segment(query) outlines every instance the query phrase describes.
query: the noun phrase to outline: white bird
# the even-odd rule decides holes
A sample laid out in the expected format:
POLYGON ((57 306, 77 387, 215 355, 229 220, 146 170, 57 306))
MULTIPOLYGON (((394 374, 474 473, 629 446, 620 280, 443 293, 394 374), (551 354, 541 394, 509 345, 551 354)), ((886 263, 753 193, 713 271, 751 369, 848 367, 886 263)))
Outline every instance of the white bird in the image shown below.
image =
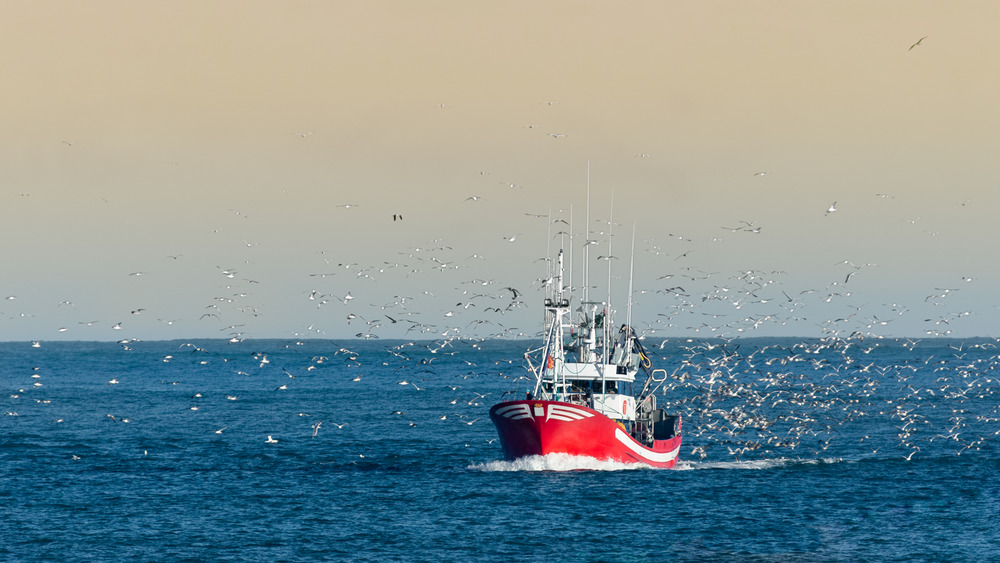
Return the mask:
POLYGON ((828 215, 832 213, 837 211, 836 204, 836 202, 833 202, 829 207, 824 215, 828 215))
POLYGON ((271 435, 268 435, 267 440, 266 438, 266 443, 270 444, 274 444, 278 443, 278 440, 273 438, 271 435))

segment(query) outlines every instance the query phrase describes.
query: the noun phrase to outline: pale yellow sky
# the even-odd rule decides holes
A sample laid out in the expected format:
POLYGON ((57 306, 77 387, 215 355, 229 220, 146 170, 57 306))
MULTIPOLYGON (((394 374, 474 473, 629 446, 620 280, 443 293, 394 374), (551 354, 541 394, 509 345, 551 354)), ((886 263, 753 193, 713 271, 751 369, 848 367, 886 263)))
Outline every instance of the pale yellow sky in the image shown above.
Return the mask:
MULTIPOLYGON (((883 331, 918 336, 936 328, 923 319, 976 311, 950 323, 956 334, 994 335, 989 318, 998 302, 989 291, 1000 275, 990 256, 999 169, 994 153, 1000 128, 997 28, 1000 6, 993 2, 451 2, 25 2, 0 7, 0 71, 5 81, 0 127, 0 233, 7 242, 0 293, 17 298, 0 302, 0 339, 116 339, 109 326, 125 320, 141 338, 217 335, 220 327, 244 323, 247 336, 291 336, 317 324, 330 336, 357 332, 343 321, 351 306, 375 316, 401 292, 447 294, 412 305, 437 323, 473 278, 527 287, 544 273, 535 259, 546 253, 546 221, 524 215, 573 209, 577 232, 582 232, 587 163, 591 165, 592 217, 608 219, 611 197, 622 232, 637 224, 640 284, 653 296, 662 276, 686 267, 718 274, 690 291, 695 301, 746 269, 779 271, 787 295, 816 288, 818 304, 771 315, 800 319, 796 330, 770 322, 759 329, 814 334, 831 313, 822 297, 843 292, 844 262, 879 264, 859 271, 841 305, 863 317, 887 314, 901 300, 914 310, 883 331), (314 290, 339 297, 349 291, 364 298, 317 307, 304 297, 314 290), (923 313, 928 297, 954 285, 958 297, 923 313), (230 310, 202 320, 222 289, 230 310), (236 286, 219 271, 232 268, 257 279, 236 286), (461 266, 452 269, 412 250, 444 246, 436 260, 461 266), (357 271, 382 267, 375 281, 357 271), (311 276, 333 266, 336 276, 311 276), (643 252, 655 245, 666 255, 643 252)), ((657 312, 679 304, 676 296, 661 294, 647 305, 657 312)), ((528 310, 512 325, 532 333, 538 312, 528 310)), ((745 311, 730 309, 724 322, 738 321, 745 311)))

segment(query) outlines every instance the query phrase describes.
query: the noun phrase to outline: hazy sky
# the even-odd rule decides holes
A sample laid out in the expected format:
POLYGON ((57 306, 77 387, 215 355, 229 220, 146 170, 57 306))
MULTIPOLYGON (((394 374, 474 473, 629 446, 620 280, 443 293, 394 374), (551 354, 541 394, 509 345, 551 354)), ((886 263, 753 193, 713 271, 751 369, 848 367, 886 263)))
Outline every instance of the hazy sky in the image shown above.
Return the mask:
MULTIPOLYGON (((996 335, 1000 267, 996 258, 1000 117, 996 2, 737 2, 347 2, 321 1, 19 2, 0 7, 0 74, 5 78, 0 127, 0 230, 4 243, 0 303, 0 340, 226 337, 438 336, 449 328, 482 335, 537 332, 543 257, 560 244, 558 233, 572 217, 576 263, 582 255, 588 162, 596 255, 607 255, 607 220, 614 219, 614 276, 627 277, 631 229, 636 226, 636 324, 659 336, 729 334, 996 335)), ((593 265, 606 280, 608 260, 593 265)))

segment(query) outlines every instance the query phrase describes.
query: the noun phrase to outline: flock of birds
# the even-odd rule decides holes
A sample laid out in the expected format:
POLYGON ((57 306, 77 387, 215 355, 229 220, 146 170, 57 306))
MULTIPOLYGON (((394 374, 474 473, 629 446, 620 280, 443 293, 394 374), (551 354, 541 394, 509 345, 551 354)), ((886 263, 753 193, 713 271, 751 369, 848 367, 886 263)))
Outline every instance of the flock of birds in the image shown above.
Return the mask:
MULTIPOLYGON (((954 285, 927 287, 923 300, 915 303, 871 303, 862 280, 877 271, 877 264, 830 260, 828 284, 797 288, 788 271, 746 269, 730 272, 711 271, 696 260, 706 240, 674 232, 641 242, 637 259, 644 271, 656 273, 633 290, 637 333, 667 354, 659 359, 673 368, 673 376, 660 397, 660 406, 684 414, 686 439, 692 457, 732 456, 738 459, 832 452, 855 457, 870 444, 872 456, 891 445, 908 459, 941 446, 961 455, 983 448, 998 434, 988 427, 1000 420, 994 396, 998 390, 996 345, 986 340, 967 347, 955 340, 951 353, 919 354, 930 342, 884 338, 901 318, 921 317, 921 338, 953 336, 953 328, 975 312, 949 306, 973 277, 956 277, 954 285), (875 418, 884 419, 884 436, 863 435, 847 445, 843 430, 875 418), (747 340, 758 334, 804 334, 817 337, 779 345, 747 340)), ((550 257, 538 258, 532 268, 497 271, 491 259, 456 242, 437 239, 363 263, 344 258, 340 252, 317 250, 314 267, 295 289, 307 321, 289 336, 298 339, 348 336, 370 342, 389 338, 378 357, 370 360, 344 345, 330 357, 319 356, 300 369, 307 374, 335 360, 356 384, 368 377, 362 367, 392 365, 398 387, 421 392, 431 385, 453 385, 447 378, 502 377, 519 386, 526 375, 516 372, 517 357, 484 368, 475 366, 485 341, 538 337, 538 305, 551 268, 550 257), (435 372, 434 359, 458 354, 466 369, 435 372)), ((174 316, 154 303, 136 303, 109 319, 78 318, 78 302, 67 298, 51 305, 35 301, 22 308, 20 295, 8 294, 0 304, 0 311, 10 323, 36 316, 32 308, 54 306, 66 322, 49 328, 51 335, 100 340, 113 333, 126 354, 149 332, 150 320, 181 330, 213 331, 233 345, 254 337, 270 313, 259 297, 265 268, 254 259, 264 245, 242 230, 231 242, 240 263, 216 266, 196 318, 174 316), (82 330, 97 327, 116 332, 98 333, 82 330)), ((521 249, 526 229, 546 230, 552 245, 572 245, 578 260, 587 248, 607 270, 607 277, 621 277, 626 261, 611 253, 612 228, 619 237, 623 229, 608 218, 596 220, 575 238, 568 237, 569 217, 563 212, 524 213, 527 223, 495 237, 499 246, 521 249)), ((190 344, 188 352, 249 377, 271 368, 267 352, 252 357, 256 370, 236 366, 228 351, 190 344)), ((756 221, 744 220, 717 227, 734 236, 760 236, 768 230, 756 221)), ((473 208, 504 195, 496 191, 455 197, 455 206, 473 208)), ((17 383, 8 398, 16 403, 44 385, 36 367, 30 387, 17 383)), ((488 394, 473 393, 450 403, 481 410, 488 394)), ((128 283, 139 284, 160 274, 155 267, 127 273, 128 283)), ((296 369, 281 369, 287 379, 273 389, 278 393, 295 387, 296 369)), ((487 181, 507 193, 525 189, 518 181, 487 181)), ((312 438, 332 425, 341 430, 347 424, 316 421, 309 428, 312 438)), ((844 214, 835 202, 815 210, 818 218, 844 214)), ((451 416, 470 426, 483 417, 472 410, 451 416)), ((248 225, 253 222, 242 210, 229 209, 230 216, 248 225)), ((361 204, 337 204, 337 213, 357 213, 361 204)), ((392 210, 386 222, 404 224, 402 211, 392 210)), ((131 417, 107 414, 111 422, 129 423, 131 417)), ((168 266, 186 258, 180 253, 165 257, 168 266)), ((32 347, 44 347, 44 334, 37 334, 32 347)), ((108 386, 119 385, 124 374, 107 379, 108 386)), ((281 437, 270 434, 263 441, 278 445, 281 437)), ((766 178, 771 172, 758 171, 752 177, 766 178)), ((4 414, 18 416, 13 405, 4 414)), ((406 418, 401 409, 390 416, 406 418)), ((559 140, 565 133, 547 133, 559 140)), ((908 49, 922 45, 923 36, 908 49)))
MULTIPOLYGON (((797 459, 906 459, 977 455, 997 448, 1000 424, 1000 339, 898 339, 866 337, 858 334, 808 339, 733 337, 646 339, 655 364, 671 373, 655 395, 659 407, 683 416, 685 463, 797 459)), ((147 352, 124 348, 116 354, 142 354, 178 379, 163 379, 159 384, 179 387, 171 404, 172 417, 209 417, 178 420, 174 428, 199 421, 206 440, 238 428, 244 439, 259 439, 264 447, 307 441, 331 431, 346 431, 354 442, 379 439, 372 427, 399 433, 425 425, 438 430, 471 427, 485 419, 487 408, 509 395, 519 397, 534 383, 516 351, 525 349, 510 342, 500 344, 454 336, 436 340, 367 342, 323 355, 309 355, 318 348, 336 346, 332 341, 302 342, 264 341, 273 351, 248 353, 244 344, 235 348, 221 340, 180 344, 174 353, 153 359, 147 352), (246 435, 245 420, 237 418, 213 428, 227 410, 223 403, 245 401, 268 411, 278 408, 285 420, 299 418, 304 422, 262 432, 258 438, 246 435), (298 403, 315 391, 317 381, 333 390, 331 397, 348 396, 380 408, 349 420, 330 421, 328 405, 298 403), (203 391, 180 396, 193 387, 203 391)), ((60 411, 66 394, 49 395, 44 365, 32 369, 30 386, 20 382, 8 393, 6 417, 21 417, 34 426, 40 416, 60 411)), ((149 421, 134 403, 116 406, 112 387, 133 387, 136 376, 124 370, 106 382, 110 412, 100 415, 112 425, 141 426, 149 421)), ((485 426, 454 431, 468 448, 481 440, 480 447, 500 456, 495 434, 485 426)), ((50 419, 53 425, 64 425, 71 416, 50 419)))
POLYGON ((937 457, 967 455, 996 446, 1000 414, 1000 338, 977 339, 970 343, 948 339, 873 339, 831 336, 813 340, 778 339, 718 340, 674 343, 681 359, 658 401, 661 407, 684 414, 687 454, 697 461, 712 456, 716 459, 832 458, 841 459, 937 457))
MULTIPOLYGON (((983 426, 1000 419, 991 397, 998 389, 993 373, 1000 356, 985 354, 996 346, 989 342, 977 342, 975 349, 959 349, 917 361, 917 341, 894 348, 907 354, 885 356, 893 324, 906 315, 923 317, 923 338, 945 336, 974 312, 948 306, 974 278, 964 275, 951 287, 932 287, 919 303, 871 303, 862 280, 879 271, 876 263, 829 262, 830 283, 810 288, 795 287, 787 271, 747 269, 728 273, 707 270, 697 265, 700 240, 672 233, 665 240, 645 239, 637 249, 637 262, 657 275, 633 289, 635 330, 665 356, 659 359, 675 373, 660 399, 662 407, 684 414, 686 439, 692 458, 794 456, 807 452, 857 456, 871 443, 873 456, 888 446, 867 433, 848 445, 841 430, 880 416, 897 439, 893 446, 909 459, 935 447, 951 447, 958 456, 984 447, 996 433, 983 426), (750 337, 785 330, 794 335, 801 326, 816 334, 815 339, 760 347, 750 337), (975 352, 975 361, 962 360, 975 352)), ((237 361, 225 346, 242 344, 261 322, 267 308, 255 303, 259 269, 251 258, 236 266, 216 266, 210 294, 195 323, 212 328, 224 342, 218 349, 187 343, 161 361, 170 364, 188 352, 202 364, 214 363, 239 376, 275 375, 273 392, 295 389, 298 378, 334 364, 346 370, 351 384, 374 379, 365 367, 391 368, 397 388, 421 392, 430 386, 462 384, 465 378, 500 378, 513 387, 527 385, 527 372, 518 371, 519 357, 478 365, 488 341, 537 337, 540 304, 545 284, 551 282, 551 260, 539 257, 533 272, 505 270, 500 280, 486 256, 440 240, 399 250, 391 259, 366 264, 335 258, 327 251, 316 252, 317 267, 301 281, 298 302, 316 319, 290 336, 297 340, 329 338, 328 332, 366 341, 365 355, 339 344, 331 356, 313 356, 305 366, 274 368, 271 353, 255 352, 249 363, 237 361), (438 360, 445 356, 458 363, 441 372, 438 360)), ((623 231, 608 220, 595 220, 585 236, 568 237, 569 218, 558 214, 524 214, 562 246, 574 245, 578 261, 587 246, 608 276, 626 269, 610 252, 611 230, 623 231)), ((465 408, 439 418, 471 425, 482 419, 488 400, 499 401, 503 396, 469 392, 445 406, 465 408)), ((126 333, 116 342, 129 354, 142 340, 131 322, 83 319, 76 324, 126 333)), ((30 387, 15 383, 5 415, 18 416, 17 401, 40 394, 30 392, 43 386, 37 369, 30 387)), ((156 318, 169 326, 183 322, 167 318, 154 302, 127 308, 131 319, 156 318)), ((762 235, 757 221, 740 221, 717 228, 738 237, 762 235)), ((14 312, 20 296, 10 294, 1 303, 11 322, 31 314, 14 312)), ((315 422, 306 430, 313 438, 329 428, 343 429, 347 423, 315 422)), ((77 303, 67 298, 54 306, 69 319, 76 313, 77 303)), ((422 424, 399 409, 390 413, 412 428, 422 424)), ((137 284, 157 275, 145 270, 127 274, 137 284)), ((108 413, 108 421, 129 424, 134 416, 108 413)), ((470 196, 456 205, 478 205, 484 197, 470 196)), ((271 446, 285 438, 273 433, 261 439, 271 446)), ((818 218, 840 213, 834 201, 818 218)), ((245 252, 255 253, 260 246, 241 239, 245 252)), ((127 373, 106 380, 108 386, 120 385, 127 373)), ((508 243, 517 242, 520 234, 497 237, 508 243)), ((358 205, 343 204, 343 211, 350 214, 358 205)), ((59 334, 70 331, 69 324, 54 329, 59 334)), ((34 340, 32 347, 45 347, 45 340, 34 340)), ((220 435, 228 426, 211 430, 220 435)))

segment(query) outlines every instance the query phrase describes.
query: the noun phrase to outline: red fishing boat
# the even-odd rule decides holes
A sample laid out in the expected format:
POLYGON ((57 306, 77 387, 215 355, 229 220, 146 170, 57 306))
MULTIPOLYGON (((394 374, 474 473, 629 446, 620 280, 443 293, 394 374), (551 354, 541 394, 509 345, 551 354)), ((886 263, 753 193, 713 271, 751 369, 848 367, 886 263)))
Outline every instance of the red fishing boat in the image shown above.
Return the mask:
MULTIPOLYGON (((681 416, 667 413, 656 405, 656 392, 668 376, 663 369, 652 369, 650 358, 632 327, 627 323, 617 328, 610 318, 612 311, 609 301, 591 301, 584 295, 574 320, 571 312, 569 288, 563 285, 563 254, 561 250, 557 256, 555 271, 546 282, 544 341, 541 347, 524 355, 535 382, 522 399, 499 403, 491 408, 490 417, 497 429, 505 460, 556 453, 591 457, 596 459, 668 468, 676 465, 681 444, 681 416)), ((628 317, 630 322, 631 303, 629 299, 628 317)), ((585 273, 584 288, 588 287, 585 273)))

